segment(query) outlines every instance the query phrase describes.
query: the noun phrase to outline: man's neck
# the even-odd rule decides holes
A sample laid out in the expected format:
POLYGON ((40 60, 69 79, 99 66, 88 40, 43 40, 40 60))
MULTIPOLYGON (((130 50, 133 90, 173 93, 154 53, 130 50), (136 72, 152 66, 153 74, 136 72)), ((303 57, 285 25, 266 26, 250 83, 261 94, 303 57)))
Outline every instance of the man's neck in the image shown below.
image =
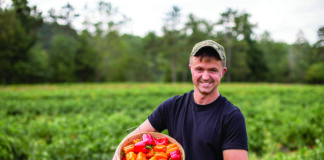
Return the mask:
POLYGON ((216 88, 215 92, 214 92, 210 94, 204 95, 206 94, 201 94, 200 92, 195 90, 193 96, 194 94, 194 100, 197 104, 202 105, 210 104, 211 103, 219 97, 220 95, 217 89, 216 88))

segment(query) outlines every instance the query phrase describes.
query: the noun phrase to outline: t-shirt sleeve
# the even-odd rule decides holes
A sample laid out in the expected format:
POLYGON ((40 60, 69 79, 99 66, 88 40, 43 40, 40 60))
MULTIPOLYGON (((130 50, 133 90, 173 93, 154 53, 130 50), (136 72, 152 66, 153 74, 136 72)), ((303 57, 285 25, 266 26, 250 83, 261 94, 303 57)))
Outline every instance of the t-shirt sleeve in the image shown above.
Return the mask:
POLYGON ((241 149, 248 150, 248 142, 246 129, 245 120, 243 114, 239 111, 241 110, 235 110, 225 119, 224 132, 223 146, 222 148, 223 150, 234 149, 241 149))
POLYGON ((172 99, 174 98, 169 98, 171 99, 168 99, 161 104, 153 111, 151 115, 148 116, 148 119, 151 124, 155 130, 159 131, 157 132, 162 132, 163 130, 167 128, 167 126, 169 118, 169 113, 170 109, 173 105, 174 100, 172 99))

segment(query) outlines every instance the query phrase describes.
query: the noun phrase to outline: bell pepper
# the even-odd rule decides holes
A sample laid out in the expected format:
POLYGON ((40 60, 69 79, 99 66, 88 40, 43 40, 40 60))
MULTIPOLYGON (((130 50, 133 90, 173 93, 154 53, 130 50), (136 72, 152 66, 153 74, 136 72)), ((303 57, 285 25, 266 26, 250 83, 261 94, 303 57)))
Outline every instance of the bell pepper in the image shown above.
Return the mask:
POLYGON ((173 148, 178 146, 176 145, 178 144, 173 143, 171 143, 167 145, 167 149, 173 148))
POLYGON ((156 160, 156 158, 154 157, 152 157, 148 160, 156 160))
POLYGON ((139 143, 137 142, 143 141, 139 138, 137 139, 135 139, 131 142, 134 144, 139 143))
POLYGON ((158 138, 160 139, 153 138, 155 145, 167 145, 168 143, 168 139, 166 138, 158 138))
POLYGON ((165 152, 156 152, 154 155, 155 158, 158 159, 162 159, 166 158, 167 160, 168 156, 165 152))
POLYGON ((172 152, 171 151, 170 156, 171 160, 181 160, 181 154, 179 150, 177 150, 172 152))
POLYGON ((179 150, 179 147, 174 143, 167 145, 167 151, 166 152, 168 156, 171 152, 177 151, 175 150, 179 150))
POLYGON ((134 149, 135 153, 144 152, 142 153, 147 153, 149 150, 146 144, 146 141, 142 141, 140 142, 139 142, 134 145, 134 149))
POLYGON ((136 160, 146 160, 146 156, 145 153, 141 152, 140 151, 137 155, 136 160))
POLYGON ((136 154, 134 152, 130 152, 126 154, 126 160, 136 160, 136 154))
POLYGON ((150 152, 146 153, 146 157, 149 158, 153 157, 154 156, 154 152, 153 149, 149 149, 149 151, 150 152))
POLYGON ((156 152, 166 152, 167 150, 166 145, 155 145, 153 149, 155 153, 156 152))
POLYGON ((122 149, 125 153, 126 154, 130 152, 134 152, 134 144, 129 144, 131 145, 128 145, 122 148, 122 149))
POLYGON ((143 134, 142 139, 142 140, 146 142, 146 144, 151 145, 155 145, 155 143, 151 134, 143 134))

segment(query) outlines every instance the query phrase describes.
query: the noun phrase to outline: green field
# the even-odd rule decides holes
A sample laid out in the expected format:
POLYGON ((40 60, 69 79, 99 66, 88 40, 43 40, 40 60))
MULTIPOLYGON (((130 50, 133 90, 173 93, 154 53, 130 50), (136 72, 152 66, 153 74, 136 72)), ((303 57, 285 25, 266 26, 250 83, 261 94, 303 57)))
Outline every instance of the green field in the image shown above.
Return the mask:
MULTIPOLYGON (((15 159, 43 160, 50 159, 62 159, 66 160, 83 159, 111 159, 114 151, 121 140, 138 125, 162 102, 172 96, 182 94, 192 89, 193 85, 189 83, 184 84, 132 83, 111 83, 107 84, 75 84, 0 86, 0 159, 8 160, 15 159)), ((221 84, 220 92, 241 109, 246 119, 249 142, 249 159, 324 159, 324 86, 314 85, 253 84, 243 83, 241 84, 221 84)))

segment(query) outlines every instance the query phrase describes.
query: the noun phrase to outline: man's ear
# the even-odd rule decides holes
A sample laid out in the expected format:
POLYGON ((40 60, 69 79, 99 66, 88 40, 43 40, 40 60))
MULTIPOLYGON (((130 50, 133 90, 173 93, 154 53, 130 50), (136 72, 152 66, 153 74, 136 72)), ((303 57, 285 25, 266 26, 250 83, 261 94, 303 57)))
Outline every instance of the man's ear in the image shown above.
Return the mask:
POLYGON ((223 76, 227 70, 227 67, 224 67, 222 73, 223 76))
POLYGON ((189 63, 189 68, 191 71, 191 65, 189 63))

